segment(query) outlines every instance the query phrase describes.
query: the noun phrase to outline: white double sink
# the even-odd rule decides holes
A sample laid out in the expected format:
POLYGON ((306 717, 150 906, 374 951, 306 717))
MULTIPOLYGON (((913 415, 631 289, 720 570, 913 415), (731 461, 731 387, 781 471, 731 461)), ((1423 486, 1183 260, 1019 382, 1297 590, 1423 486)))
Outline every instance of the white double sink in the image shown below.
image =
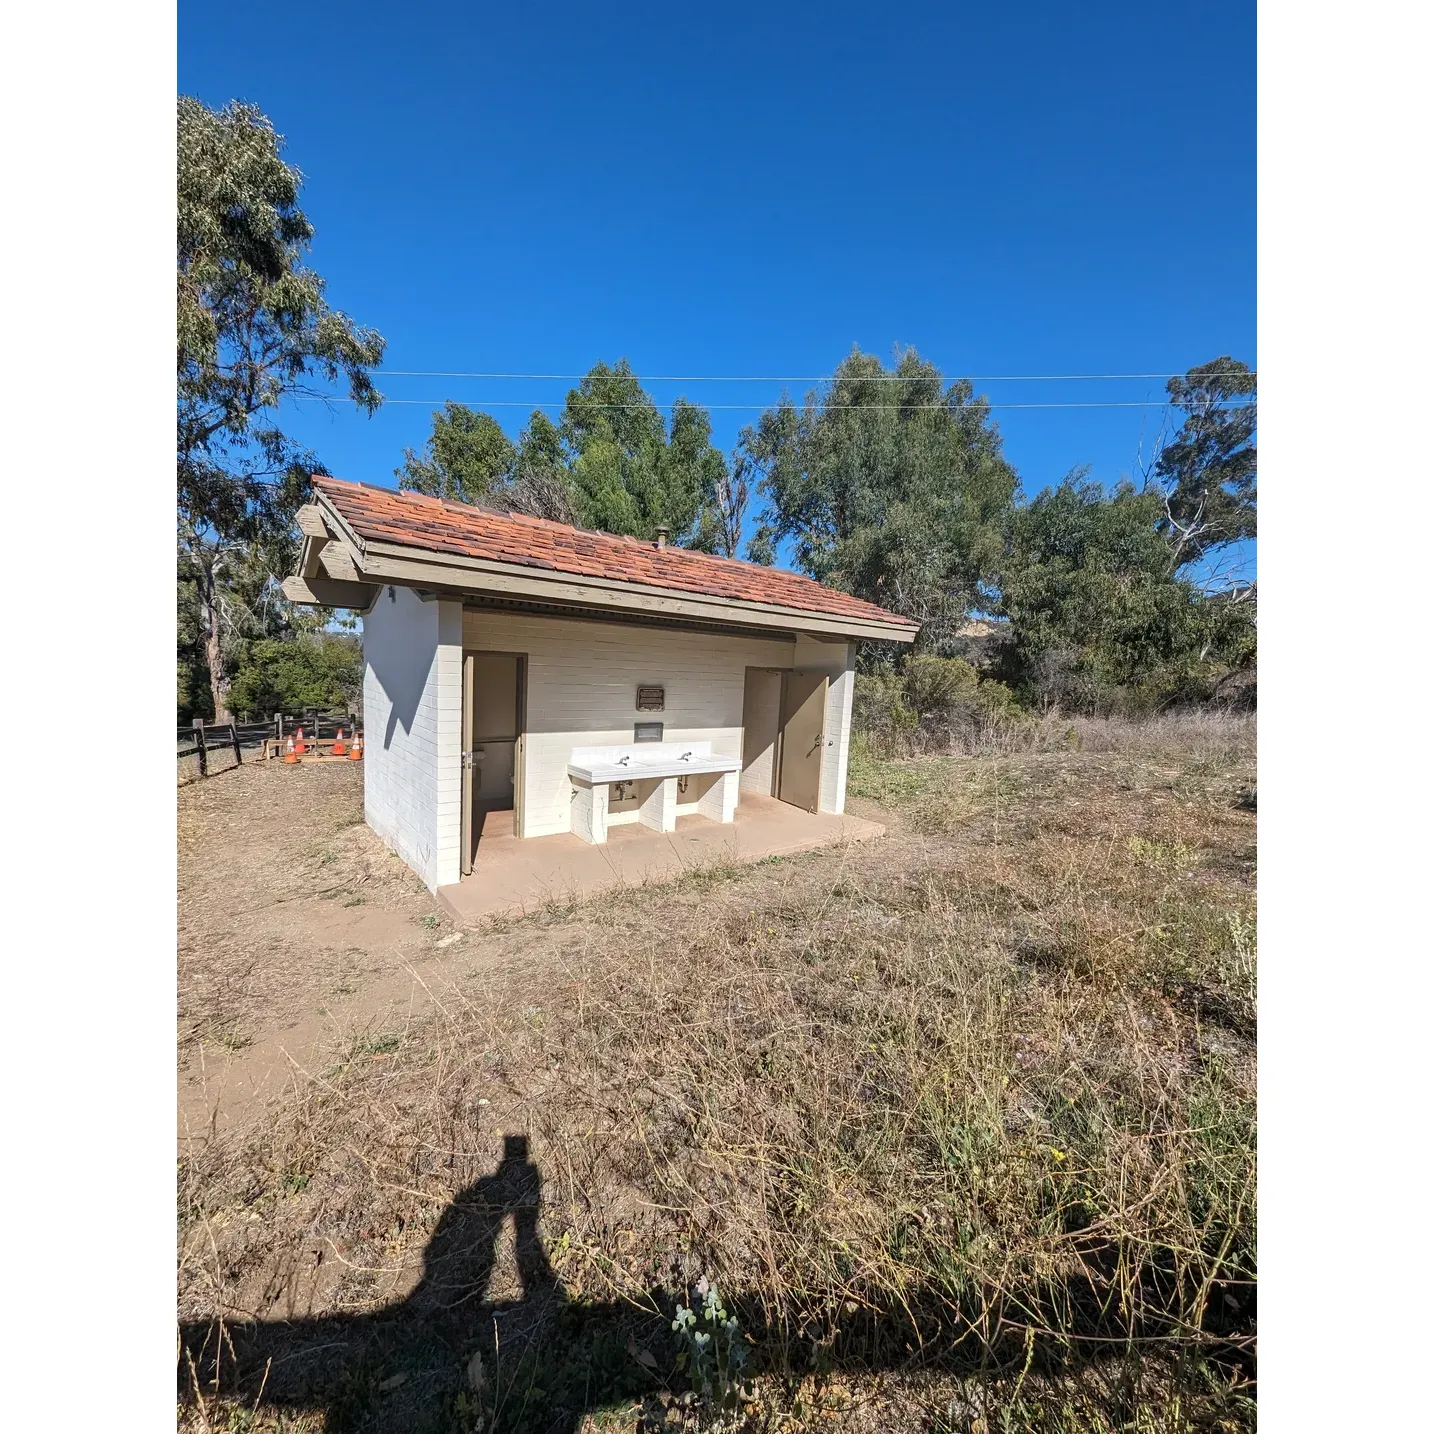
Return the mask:
POLYGON ((606 843, 609 826, 635 821, 661 833, 674 831, 680 805, 711 820, 730 823, 734 818, 741 758, 713 755, 710 740, 685 743, 651 743, 573 748, 567 770, 573 786, 571 831, 594 845, 606 843), (687 780, 693 777, 712 777, 716 780, 700 782, 695 793, 687 780))

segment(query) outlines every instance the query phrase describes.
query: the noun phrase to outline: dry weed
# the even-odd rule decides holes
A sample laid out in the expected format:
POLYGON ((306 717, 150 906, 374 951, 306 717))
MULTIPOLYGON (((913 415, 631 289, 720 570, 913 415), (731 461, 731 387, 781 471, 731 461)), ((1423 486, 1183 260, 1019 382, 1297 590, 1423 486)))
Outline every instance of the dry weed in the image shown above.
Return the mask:
MULTIPOLYGON (((539 1002, 505 1007, 476 983, 455 986, 401 1042, 338 1051, 257 1128, 197 1147, 181 1162, 181 1316, 197 1331, 215 1318, 324 1320, 400 1307, 419 1284, 454 1196, 490 1173, 504 1133, 525 1132, 544 1188, 538 1232, 567 1310, 590 1313, 581 1361, 548 1329, 531 1358, 513 1353, 478 1396, 454 1369, 394 1386, 395 1371, 419 1367, 397 1347, 345 1371, 344 1399, 327 1395, 330 1427, 491 1427, 573 1429, 587 1410, 672 1382, 663 1320, 699 1273, 717 1279, 753 1341, 759 1391, 747 1424, 804 1427, 840 1415, 845 1427, 1080 1430, 1252 1428, 1247 1395, 1255 1281, 1253 817, 1237 800, 1252 778, 1253 725, 1169 720, 1130 730, 1089 723, 1074 746, 1010 757, 860 764, 852 791, 884 802, 903 826, 877 848, 792 861, 779 882, 736 871, 604 899, 579 927, 539 1002)), ((527 1290, 520 1251, 474 1298, 520 1303, 527 1290)), ((215 1343, 194 1374, 213 1419, 213 1378, 228 1379, 215 1343)), ((229 1397, 253 1399, 259 1371, 248 1367, 229 1397)), ((271 1376, 267 1400, 304 1405, 271 1376)))

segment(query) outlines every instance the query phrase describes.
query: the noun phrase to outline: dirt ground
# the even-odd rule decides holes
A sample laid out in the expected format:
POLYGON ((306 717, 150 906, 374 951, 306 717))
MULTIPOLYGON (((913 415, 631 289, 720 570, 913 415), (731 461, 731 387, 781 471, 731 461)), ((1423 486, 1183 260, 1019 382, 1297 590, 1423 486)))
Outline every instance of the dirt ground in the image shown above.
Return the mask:
POLYGON ((181 1131, 201 1126, 211 1112, 227 1122, 250 1097, 267 1088, 287 1064, 283 1052, 302 1058, 327 1028, 366 1020, 375 996, 397 972, 431 954, 443 933, 436 908, 418 879, 380 844, 362 823, 362 775, 357 765, 292 767, 270 763, 249 765, 179 789, 178 1015, 181 1131))
MULTIPOLYGON (((288 767, 272 762, 246 766, 179 788, 178 990, 179 1126, 181 1142, 262 1118, 265 1102, 313 1074, 325 1060, 371 1041, 390 1039, 444 998, 469 1001, 477 989, 488 1002, 519 1008, 543 999, 585 943, 611 940, 614 920, 642 927, 651 908, 651 893, 632 893, 472 930, 457 929, 417 876, 364 824, 361 764, 288 767)), ((723 895, 741 908, 852 857, 840 851, 759 864, 745 873, 740 891, 723 895)), ((700 878, 666 885, 660 899, 686 927, 711 916, 711 895, 700 878)), ((857 798, 850 809, 900 829, 899 818, 857 798)))

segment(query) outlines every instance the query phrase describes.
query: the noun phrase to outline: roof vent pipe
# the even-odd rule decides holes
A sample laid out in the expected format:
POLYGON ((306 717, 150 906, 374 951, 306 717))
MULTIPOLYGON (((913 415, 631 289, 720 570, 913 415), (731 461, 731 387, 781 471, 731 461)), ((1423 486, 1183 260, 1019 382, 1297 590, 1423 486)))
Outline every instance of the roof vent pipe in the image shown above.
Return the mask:
POLYGON ((659 550, 663 549, 667 546, 669 535, 669 527, 665 524, 661 524, 656 526, 656 540, 655 545, 659 550))

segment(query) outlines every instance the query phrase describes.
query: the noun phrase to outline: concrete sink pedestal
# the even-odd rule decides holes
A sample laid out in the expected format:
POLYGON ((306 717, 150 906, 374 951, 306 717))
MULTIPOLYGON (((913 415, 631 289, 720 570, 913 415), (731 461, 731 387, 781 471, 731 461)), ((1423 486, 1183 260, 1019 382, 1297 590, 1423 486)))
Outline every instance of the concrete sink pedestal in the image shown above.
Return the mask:
POLYGON ((705 778, 695 801, 696 813, 718 823, 731 823, 736 809, 741 758, 713 755, 710 740, 687 743, 641 743, 613 746, 574 748, 567 769, 573 788, 571 831, 594 846, 607 843, 609 826, 635 821, 657 832, 674 832, 681 798, 687 795, 693 778, 705 778))

